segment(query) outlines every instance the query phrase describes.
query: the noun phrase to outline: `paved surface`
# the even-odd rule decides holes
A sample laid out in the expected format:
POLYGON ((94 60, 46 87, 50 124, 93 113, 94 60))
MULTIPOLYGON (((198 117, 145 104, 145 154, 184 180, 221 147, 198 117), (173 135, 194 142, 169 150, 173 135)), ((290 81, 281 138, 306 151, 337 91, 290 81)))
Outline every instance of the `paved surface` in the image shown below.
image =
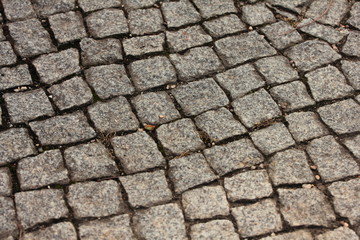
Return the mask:
POLYGON ((214 240, 258 239, 267 240, 360 240, 360 0, 275 0, 258 1, 222 0, 190 0, 170 1, 148 0, 6 0, 0 0, 0 121, 0 240, 109 240, 130 239, 169 240, 173 239, 214 240))

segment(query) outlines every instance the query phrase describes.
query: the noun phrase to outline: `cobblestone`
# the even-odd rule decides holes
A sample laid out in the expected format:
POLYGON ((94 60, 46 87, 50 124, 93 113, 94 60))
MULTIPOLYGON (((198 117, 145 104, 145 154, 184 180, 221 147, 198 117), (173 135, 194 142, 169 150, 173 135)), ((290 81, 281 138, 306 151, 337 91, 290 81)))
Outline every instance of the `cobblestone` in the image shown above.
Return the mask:
POLYGON ((322 234, 317 235, 315 238, 315 240, 340 239, 358 240, 359 238, 354 231, 349 228, 345 227, 340 227, 332 231, 328 231, 322 234))
POLYGON ((256 3, 258 4, 250 5, 246 5, 242 7, 242 20, 248 24, 252 26, 262 25, 263 24, 275 22, 276 20, 272 12, 268 9, 264 3, 256 3))
POLYGON ((194 2, 196 6, 199 10, 202 17, 204 18, 208 18, 213 17, 217 15, 221 15, 227 13, 232 13, 237 12, 233 0, 195 0, 194 2))
POLYGON ((123 42, 124 50, 126 55, 136 56, 140 56, 146 54, 161 52, 164 50, 165 39, 164 34, 160 34, 156 35, 148 36, 137 37, 126 39, 123 42))
POLYGON ((216 240, 217 238, 221 239, 234 240, 239 240, 239 236, 236 233, 233 224, 228 220, 215 220, 204 223, 200 223, 192 225, 190 235, 192 240, 216 240))
POLYGON ((76 231, 74 226, 72 223, 68 222, 60 222, 62 223, 57 223, 45 228, 35 231, 36 232, 25 233, 23 237, 24 240, 30 240, 34 239, 49 240, 53 239, 62 240, 75 240, 77 239, 76 235, 76 231))
POLYGON ((10 20, 11 21, 23 20, 24 19, 35 17, 35 12, 31 4, 30 0, 3 0, 2 3, 4 10, 6 18, 10 20))
POLYGON ((11 42, 5 41, 4 42, 0 42, 0 53, 2 57, 0 60, 0 66, 5 66, 10 65, 16 63, 17 59, 17 58, 14 52, 10 43, 11 42))
POLYGON ((6 197, 0 196, 0 204, 1 208, 0 213, 0 236, 4 236, 4 237, 9 235, 16 236, 18 232, 16 218, 16 214, 14 205, 13 201, 10 197, 6 197))
POLYGON ((212 37, 217 37, 215 38, 221 37, 225 35, 235 33, 237 32, 246 30, 246 25, 241 21, 237 15, 233 14, 229 14, 218 18, 207 21, 206 20, 203 24, 204 26, 212 37))
POLYGON ((46 0, 48 1, 40 0, 31 0, 32 4, 35 11, 41 16, 48 16, 57 13, 70 11, 74 9, 75 7, 75 0, 46 0))
POLYGON ((79 5, 84 12, 89 12, 105 8, 118 7, 122 6, 121 5, 121 0, 79 0, 79 5))
MULTIPOLYGON (((334 25, 339 25, 340 22, 344 17, 349 7, 349 3, 345 0, 334 0, 332 4, 332 6, 329 10, 323 17, 318 20, 318 22, 325 24, 334 25)), ((312 18, 314 19, 318 17, 327 7, 327 3, 323 1, 319 0, 314 0, 310 6, 310 7, 306 13, 306 17, 312 18)))
POLYGON ((348 36, 347 40, 342 49, 342 52, 348 55, 353 56, 359 57, 360 55, 360 51, 358 48, 358 47, 360 43, 360 32, 356 31, 352 31, 348 36))
POLYGON ((154 33, 164 30, 163 17, 162 19, 161 11, 158 9, 154 8, 151 8, 147 9, 140 9, 134 10, 129 12, 129 26, 131 34, 140 35, 154 33))
POLYGON ((286 22, 280 21, 264 27, 261 30, 272 43, 273 44, 275 48, 282 49, 292 46, 302 41, 302 37, 301 36, 290 24, 286 22))
POLYGON ((181 27, 181 26, 189 24, 198 22, 201 18, 199 13, 198 13, 193 5, 187 0, 181 0, 177 2, 164 2, 161 4, 161 8, 167 27, 173 28, 174 27, 181 27))
POLYGON ((347 78, 350 84, 354 89, 359 90, 360 90, 360 63, 351 61, 344 60, 342 61, 341 62, 341 69, 344 74, 347 78))
POLYGON ((311 233, 305 230, 298 230, 293 232, 281 234, 273 236, 262 238, 259 240, 285 240, 289 239, 296 240, 312 240, 314 239, 311 233))
POLYGON ((139 8, 143 8, 151 6, 154 4, 155 4, 156 0, 142 0, 138 1, 134 0, 123 0, 124 5, 127 10, 135 9, 139 8))
POLYGON ((354 155, 356 157, 360 159, 360 135, 357 135, 357 136, 349 138, 348 138, 343 141, 345 145, 354 155))
POLYGON ((0 168, 0 196, 10 196, 12 193, 12 184, 10 172, 9 168, 7 168, 3 167, 5 168, 0 168))
POLYGON ((350 17, 347 21, 349 24, 360 30, 360 4, 355 2, 352 6, 350 13, 350 17))

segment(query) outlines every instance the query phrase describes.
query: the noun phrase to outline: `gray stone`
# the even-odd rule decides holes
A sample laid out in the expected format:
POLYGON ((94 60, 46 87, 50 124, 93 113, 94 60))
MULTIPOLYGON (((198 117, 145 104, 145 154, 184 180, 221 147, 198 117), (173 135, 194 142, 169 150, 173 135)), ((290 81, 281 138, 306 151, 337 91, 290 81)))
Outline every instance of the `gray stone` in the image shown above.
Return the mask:
POLYGON ((289 23, 282 21, 280 21, 264 27, 261 30, 272 43, 273 44, 275 48, 282 49, 295 45, 297 43, 302 41, 302 37, 301 36, 289 23))
POLYGON ((125 54, 127 55, 136 56, 140 56, 146 54, 152 53, 161 52, 164 50, 165 39, 164 34, 157 34, 159 35, 144 36, 140 37, 136 37, 125 39, 123 41, 123 45, 125 54))
POLYGON ((203 18, 208 18, 227 13, 236 13, 237 11, 234 4, 233 0, 194 0, 195 6, 199 9, 200 13, 203 18))
POLYGON ((215 49, 226 66, 233 66, 238 64, 243 63, 249 60, 272 55, 276 54, 276 50, 264 39, 264 36, 260 35, 254 31, 250 32, 241 34, 240 35, 227 37, 219 40, 215 42, 215 49))
POLYGON ((358 45, 359 47, 360 41, 360 32, 358 31, 351 31, 349 35, 348 36, 347 40, 342 48, 342 52, 348 55, 353 56, 359 57, 360 55, 360 51, 358 45))
POLYGON ((81 240, 95 240, 93 239, 102 240, 113 240, 117 239, 130 240, 136 240, 136 239, 130 225, 130 219, 129 215, 120 215, 109 218, 100 220, 96 220, 85 222, 80 224, 79 229, 79 235, 81 240))
POLYGON ((352 152, 354 156, 360 159, 360 135, 356 135, 358 136, 348 138, 343 141, 346 147, 352 152))
POLYGON ((89 31, 92 36, 98 38, 102 38, 113 35, 121 34, 125 34, 129 32, 127 20, 122 9, 112 9, 108 8, 110 9, 105 9, 94 12, 90 14, 85 18, 87 25, 89 31))
POLYGON ((71 181, 82 181, 97 178, 110 177, 114 177, 119 175, 119 171, 114 160, 110 156, 110 154, 106 148, 102 144, 98 143, 90 143, 71 147, 66 149, 64 153, 64 157, 66 162, 66 165, 69 170, 71 181))
POLYGON ((162 125, 156 129, 156 133, 159 140, 163 147, 166 154, 169 155, 178 155, 199 150, 205 148, 205 146, 198 133, 194 124, 191 119, 184 118, 186 119, 181 119, 171 123, 162 125))
POLYGON ((360 124, 357 123, 360 118, 360 105, 353 100, 352 99, 348 99, 318 108, 318 112, 321 118, 324 122, 327 125, 334 131, 338 134, 350 133, 360 131, 360 124))
POLYGON ((4 9, 5 15, 8 20, 13 21, 24 20, 22 19, 32 18, 36 16, 35 12, 31 4, 31 0, 2 0, 2 5, 4 9))
POLYGON ((135 226, 135 230, 138 236, 145 240, 157 239, 158 240, 164 240, 173 239, 184 240, 188 239, 186 236, 186 231, 182 211, 178 205, 174 203, 164 205, 156 206, 151 208, 136 212, 133 218, 133 222, 135 226))
POLYGON ((178 27, 189 24, 198 22, 201 18, 199 13, 198 13, 193 5, 187 0, 179 0, 181 1, 173 2, 163 2, 161 5, 161 9, 165 19, 167 27, 171 28, 174 27, 178 27))
POLYGON ((164 158, 160 152, 155 142, 147 133, 143 132, 138 132, 123 136, 119 136, 112 139, 111 143, 114 149, 115 154, 118 158, 124 171, 128 174, 136 172, 143 171, 148 169, 157 167, 164 166, 166 162, 164 158))
POLYGON ((0 132, 0 165, 6 164, 30 155, 36 154, 36 149, 32 140, 30 137, 26 128, 10 128, 10 129, 0 132))
POLYGON ((231 212, 235 219, 238 226, 238 230, 241 237, 250 237, 281 230, 282 228, 282 224, 280 215, 277 210, 275 201, 271 199, 267 199, 250 205, 232 208, 231 212), (248 220, 251 219, 251 221, 248 220))
POLYGON ((302 226, 310 226, 308 225, 327 227, 331 226, 331 224, 336 218, 331 206, 327 200, 326 196, 322 192, 316 188, 302 188, 297 189, 277 189, 279 195, 281 206, 281 212, 285 220, 289 225, 293 227, 302 226))
POLYGON ((220 84, 220 86, 230 93, 232 99, 237 99, 235 98, 241 97, 250 92, 265 85, 265 83, 255 69, 251 64, 245 64, 218 74, 215 77, 216 81, 220 84))
POLYGON ((0 168, 0 196, 10 196, 12 193, 12 187, 11 174, 9 168, 7 168, 3 167, 5 168, 0 168))
POLYGON ((125 212, 125 205, 123 201, 119 186, 117 182, 113 180, 106 180, 108 181, 94 182, 87 182, 77 183, 70 185, 68 190, 67 197, 68 202, 70 206, 73 210, 75 218, 94 217, 102 217, 125 212))
POLYGON ((175 192, 180 193, 198 185, 213 181, 218 178, 212 171, 205 159, 203 155, 199 153, 194 154, 183 157, 173 159, 169 161, 169 176, 174 185, 175 192))
POLYGON ((123 0, 123 2, 125 6, 126 10, 136 9, 141 8, 149 7, 153 5, 158 1, 156 0, 123 0))
POLYGON ((199 223, 192 225, 190 229, 191 229, 190 234, 192 240, 216 240, 220 239, 235 240, 239 240, 239 236, 238 235, 235 231, 233 224, 228 220, 214 220, 204 223, 199 223))
POLYGON ((86 80, 96 93, 101 99, 105 99, 121 95, 126 95, 134 93, 135 90, 131 82, 126 73, 124 66, 119 64, 111 64, 107 65, 92 67, 86 70, 85 69, 85 74, 86 80))
POLYGON ((258 130, 254 132, 250 133, 251 138, 256 146, 266 155, 272 154, 272 153, 283 150, 295 144, 295 143, 288 130, 283 123, 276 123, 268 127, 258 130))
POLYGON ((303 11, 306 6, 309 5, 312 0, 294 0, 290 1, 276 0, 266 0, 266 2, 268 2, 274 6, 279 6, 283 8, 289 9, 299 14, 303 11))
POLYGON ((360 30, 360 3, 356 2, 352 5, 352 7, 350 13, 350 17, 347 21, 347 23, 348 23, 356 28, 360 30))
POLYGON ((88 111, 90 118, 93 122, 96 129, 100 132, 104 132, 108 133, 120 131, 124 131, 137 130, 139 126, 139 123, 135 115, 131 110, 130 104, 128 102, 125 97, 121 97, 121 96, 105 102, 98 102, 88 107, 88 111))
POLYGON ((16 93, 7 93, 3 95, 5 100, 9 115, 10 115, 10 122, 15 123, 25 122, 44 116, 53 116, 54 112, 50 102, 48 98, 43 89, 35 89, 37 90, 32 90, 24 92, 16 93))
POLYGON ((243 31, 246 30, 246 25, 241 21, 237 15, 233 14, 229 14, 229 15, 224 16, 204 22, 203 24, 204 26, 212 37, 217 37, 215 38, 221 37, 225 35, 235 33, 239 31, 243 31))
POLYGON ((196 125, 209 136, 210 140, 216 142, 238 135, 241 135, 247 132, 246 128, 238 121, 234 117, 230 111, 225 108, 219 108, 221 109, 209 111, 200 115, 195 118, 196 125))
POLYGON ((29 124, 31 128, 35 133, 38 137, 40 142, 44 145, 57 145, 75 143, 75 142, 88 140, 96 136, 95 132, 90 126, 85 116, 82 112, 78 111, 73 113, 65 115, 56 116, 46 120, 32 122, 29 124))
POLYGON ((341 69, 344 74, 348 80, 350 84, 354 89, 359 90, 360 90, 360 62, 356 61, 341 60, 341 69))
POLYGON ((11 68, 3 67, 5 68, 0 68, 0 90, 3 90, 20 86, 25 85, 30 85, 33 83, 32 80, 29 70, 28 66, 25 64, 21 65, 19 65, 11 68))
POLYGON ((268 167, 268 172, 273 184, 276 186, 284 184, 297 184, 310 183, 314 181, 314 177, 310 169, 308 164, 306 155, 304 151, 296 149, 290 149, 285 151, 276 153, 270 160, 268 167))
POLYGON ((131 101, 135 108, 138 116, 140 120, 143 124, 153 124, 157 125, 165 123, 180 118, 181 116, 171 99, 169 95, 165 92, 148 92, 150 93, 141 94, 135 97, 131 101))
POLYGON ((61 154, 60 150, 56 149, 47 151, 34 157, 30 157, 22 159, 18 164, 17 169, 17 176, 22 190, 33 189, 53 184, 65 184, 69 183, 68 172, 64 165, 63 158, 61 154))
POLYGON ((246 5, 242 7, 242 20, 248 24, 252 26, 256 26, 261 25, 268 23, 272 23, 276 21, 276 20, 272 12, 268 9, 264 3, 256 3, 258 4, 250 5, 246 5))
POLYGON ((57 189, 42 189, 42 190, 19 192, 15 194, 15 199, 17 215, 19 221, 22 227, 26 229, 34 226, 39 224, 66 217, 69 215, 69 211, 66 206, 63 196, 64 193, 63 190, 57 189))
POLYGON ((189 219, 203 219, 210 218, 218 216, 226 216, 230 214, 229 205, 227 201, 225 192, 222 186, 206 186, 190 190, 182 194, 182 205, 184 209, 185 217, 189 219))
POLYGON ((209 149, 204 149, 204 154, 211 167, 220 175, 224 175, 234 170, 252 166, 264 161, 264 159, 260 152, 255 148, 251 141, 247 138, 245 138, 232 142, 231 142, 221 146, 215 146, 209 149))
POLYGON ((162 169, 157 171, 140 173, 132 175, 120 177, 121 183, 125 190, 127 194, 130 205, 135 208, 140 207, 148 207, 169 201, 172 199, 172 193, 169 189, 165 173, 162 169))
MULTIPOLYGON (((18 232, 15 209, 13 201, 10 197, 4 197, 0 196, 0 237, 5 237, 9 235, 16 236, 18 232)), ((5 240, 7 240, 6 237, 5 240)))
POLYGON ((328 1, 316 0, 314 1, 313 1, 306 13, 305 16, 314 19, 321 23, 331 25, 339 25, 341 20, 343 19, 347 12, 349 8, 349 4, 347 0, 333 0, 331 6, 324 16, 323 16, 319 19, 316 19, 325 12, 328 8, 328 1))
POLYGON ((273 236, 272 235, 268 237, 262 238, 259 240, 290 240, 288 239, 295 240, 313 240, 312 234, 309 231, 305 230, 295 230, 297 231, 281 234, 273 236))
POLYGON ((40 77, 40 81, 47 84, 52 84, 63 78, 78 72, 81 70, 79 64, 79 53, 77 49, 73 48, 65 50, 56 53, 52 53, 47 55, 43 55, 33 61, 33 63, 40 77))
POLYGON ((11 42, 5 41, 1 42, 0 43, 0 53, 2 57, 0 59, 0 66, 4 66, 8 65, 15 64, 17 60, 17 58, 14 52, 10 43, 11 42))
POLYGON ((316 101, 331 100, 344 97, 350 95, 354 92, 354 89, 346 83, 346 80, 344 76, 336 67, 329 65, 329 66, 317 69, 305 75, 308 80, 307 82, 310 88, 311 92, 313 96, 316 101))
POLYGON ((302 71, 309 71, 326 64, 339 60, 342 57, 326 43, 322 41, 316 40, 309 40, 292 47, 284 53, 287 56, 293 60, 298 68, 302 71))
POLYGON ((84 12, 88 12, 97 10, 105 8, 118 7, 122 6, 121 5, 121 0, 79 0, 79 5, 84 12))
POLYGON ((315 240, 338 240, 342 239, 351 240, 359 240, 359 238, 354 231, 347 227, 339 227, 334 230, 325 232, 325 233, 317 235, 315 238, 315 240))
POLYGON ((31 240, 35 239, 42 240, 54 240, 52 239, 61 240, 76 240, 77 238, 76 232, 75 228, 73 224, 69 222, 60 222, 62 223, 57 223, 52 225, 49 227, 43 228, 34 232, 26 233, 23 236, 23 240, 31 240))
POLYGON ((151 8, 147 9, 140 9, 131 11, 128 13, 129 21, 129 26, 131 34, 140 35, 153 33, 158 32, 164 30, 163 19, 160 10, 155 8, 151 8))
POLYGON ((75 7, 75 0, 31 0, 32 4, 36 12, 41 16, 46 16, 61 12, 65 12, 73 10, 75 7))
POLYGON ((133 83, 134 81, 135 88, 141 91, 160 86, 166 84, 176 82, 176 73, 174 68, 167 57, 163 56, 158 56, 150 58, 136 61, 130 64, 129 69, 131 76, 133 83))
MULTIPOLYGON (((6 39, 6 37, 5 36, 2 28, 0 28, 0 41, 5 41, 6 39)), ((0 16, 0 24, 1 22, 1 14, 0 16)))
POLYGON ((42 54, 51 52, 56 51, 56 47, 52 43, 49 33, 43 28, 40 21, 36 19, 30 19, 24 21, 9 23, 8 26, 11 36, 14 41, 14 47, 17 51, 22 57, 29 57, 36 56, 42 54))

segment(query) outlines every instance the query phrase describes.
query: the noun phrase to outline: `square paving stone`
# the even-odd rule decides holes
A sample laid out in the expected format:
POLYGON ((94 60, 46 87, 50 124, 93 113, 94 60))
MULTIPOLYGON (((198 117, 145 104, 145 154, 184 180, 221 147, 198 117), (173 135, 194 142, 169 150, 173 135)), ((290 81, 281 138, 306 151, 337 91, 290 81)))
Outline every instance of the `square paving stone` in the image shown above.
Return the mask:
POLYGON ((202 80, 191 82, 187 84, 179 86, 171 91, 177 101, 181 107, 186 116, 190 116, 197 115, 205 111, 227 105, 230 102, 226 95, 222 90, 212 78, 208 78, 202 80))
POLYGON ((111 239, 136 240, 134 234, 130 225, 130 218, 128 214, 124 215, 115 216, 110 218, 99 220, 95 220, 82 223, 79 226, 79 235, 81 240, 107 240, 111 239))
POLYGON ((360 221, 360 204, 359 200, 360 194, 359 190, 360 188, 360 179, 354 179, 344 182, 336 182, 331 184, 328 188, 331 194, 334 198, 334 203, 335 211, 343 217, 347 217, 352 225, 358 224, 360 221))
POLYGON ((93 96, 91 90, 87 84, 82 78, 78 77, 74 77, 59 84, 54 85, 47 90, 52 96, 52 98, 55 104, 60 110, 64 110, 78 106, 86 104, 92 101, 93 96))
POLYGON ((6 197, 0 196, 0 235, 1 237, 5 236, 4 237, 9 235, 16 236, 18 232, 15 209, 13 201, 10 197, 6 197))
POLYGON ((163 20, 160 9, 155 8, 151 8, 147 9, 140 9, 131 11, 128 13, 129 23, 130 33, 136 35, 140 35, 153 33, 158 32, 164 30, 163 20))
POLYGON ((165 165, 165 160, 158 148, 154 140, 145 132, 137 132, 135 133, 123 136, 119 136, 112 139, 111 142, 115 152, 115 154, 119 159, 121 163, 122 167, 127 174, 146 170, 150 168, 160 167, 165 165))
POLYGON ((52 53, 47 55, 43 55, 33 61, 33 63, 40 77, 40 81, 47 84, 51 84, 61 79, 70 75, 78 72, 81 70, 79 64, 79 54, 78 49, 72 48, 70 49, 64 50, 56 53, 52 53))
POLYGON ((217 37, 215 38, 221 37, 225 35, 235 33, 239 31, 243 31, 246 30, 246 25, 241 21, 237 15, 233 14, 229 14, 218 18, 207 21, 206 20, 203 24, 205 28, 209 33, 212 37, 217 37))
POLYGON ((221 108, 219 109, 206 112, 196 117, 195 120, 197 127, 206 133, 212 141, 217 142, 237 135, 241 135, 247 132, 246 128, 238 121, 234 117, 230 111, 225 108, 221 108))
POLYGON ((31 0, 32 4, 36 12, 41 16, 46 16, 61 12, 66 12, 74 9, 75 7, 75 0, 45 0, 47 1, 41 0, 31 0))
POLYGON ((33 84, 31 76, 29 70, 28 66, 25 64, 21 65, 19 65, 11 68, 3 67, 5 68, 0 68, 0 90, 3 90, 20 86, 25 85, 29 85, 33 84))
POLYGON ((326 64, 339 60, 342 57, 326 43, 322 41, 318 40, 309 40, 292 47, 286 51, 285 55, 293 60, 298 68, 302 71, 309 71, 326 64))
POLYGON ((180 118, 181 116, 171 99, 169 95, 165 92, 148 92, 150 93, 141 94, 132 99, 132 103, 136 109, 137 115, 143 124, 154 124, 156 125, 161 124, 180 118))
POLYGON ((227 13, 236 13, 237 11, 234 4, 233 0, 194 0, 195 6, 199 9, 200 13, 203 18, 208 18, 227 13))
POLYGON ((0 132, 0 165, 4 165, 6 164, 30 155, 36 154, 37 152, 33 142, 29 135, 27 128, 12 128, 7 130, 0 132))
POLYGON ((89 68, 90 69, 85 70, 85 76, 86 80, 96 93, 101 99, 105 99, 116 96, 123 95, 133 94, 135 90, 131 82, 126 73, 124 66, 119 64, 111 64, 109 65, 97 66, 89 68))
POLYGON ((126 10, 136 9, 140 8, 144 8, 149 7, 153 5, 158 1, 156 0, 123 0, 123 2, 125 6, 126 10))
POLYGON ((7 168, 3 167, 5 168, 0 168, 0 196, 10 196, 12 193, 12 185, 11 174, 9 168, 7 168))
POLYGON ((297 31, 293 31, 294 29, 290 24, 286 22, 280 21, 264 27, 261 30, 272 43, 275 48, 279 49, 283 49, 294 45, 299 42, 303 40, 301 36, 297 31))
MULTIPOLYGON (((5 41, 6 39, 5 34, 4 36, 3 30, 4 29, 0 28, 0 41, 5 41)), ((1 22, 1 15, 0 17, 0 24, 1 22)))
POLYGON ((230 93, 232 99, 237 99, 235 98, 241 97, 250 92, 265 85, 265 83, 259 74, 257 73, 255 68, 250 64, 245 64, 218 74, 215 77, 216 81, 220 84, 220 86, 230 93))
POLYGON ((126 55, 137 56, 164 51, 165 39, 165 35, 163 34, 159 34, 157 35, 145 36, 129 38, 123 40, 124 51, 126 55))
POLYGON ((2 6, 3 6, 6 18, 11 21, 16 21, 35 17, 36 15, 30 0, 3 0, 2 2, 2 6))
POLYGON ((356 61, 357 62, 353 61, 343 60, 341 62, 341 69, 344 74, 348 80, 350 84, 354 89, 359 90, 360 90, 360 62, 356 61))
POLYGON ((85 18, 87 26, 89 31, 92 36, 98 38, 102 38, 113 35, 121 34, 125 34, 129 32, 127 20, 122 9, 114 9, 108 8, 110 9, 105 9, 101 10, 91 13, 85 18))
POLYGON ((329 66, 322 68, 320 68, 306 74, 305 76, 308 80, 307 82, 310 88, 311 92, 313 96, 316 101, 331 100, 344 97, 350 95, 354 92, 354 89, 346 83, 346 80, 344 76, 335 66, 329 66))
POLYGON ((30 157, 22 159, 18 164, 17 169, 17 176, 22 190, 33 189, 53 184, 65 184, 69 183, 68 172, 64 165, 63 157, 59 149, 47 151, 34 157, 30 157))
POLYGON ((199 13, 198 13, 193 5, 187 0, 179 0, 181 1, 173 2, 164 2, 161 4, 161 8, 167 27, 171 28, 175 27, 179 27, 185 25, 198 22, 201 18, 199 13))
POLYGON ((165 176, 165 172, 162 170, 157 171, 140 173, 132 175, 120 177, 120 181, 125 190, 127 194, 130 205, 135 208, 140 207, 148 207, 169 201, 172 199, 172 193, 168 186, 167 180, 165 176))
POLYGON ((32 239, 50 240, 54 239, 59 240, 76 240, 77 236, 75 228, 73 224, 69 222, 60 222, 62 223, 57 223, 50 226, 33 232, 23 234, 23 240, 34 240, 32 239))
POLYGON ((10 117, 10 122, 15 123, 25 122, 44 116, 54 116, 54 111, 50 102, 48 98, 43 89, 35 89, 37 90, 32 90, 24 92, 16 93, 7 93, 3 95, 10 117))
POLYGON ((68 202, 70 206, 73 210, 75 218, 94 217, 102 217, 121 213, 125 211, 125 205, 122 198, 119 185, 116 181, 112 180, 106 180, 108 181, 96 182, 87 182, 77 183, 70 185, 68 190, 67 197, 68 202))
POLYGON ((204 223, 199 223, 192 225, 190 229, 191 229, 190 234, 192 240, 215 240, 220 239, 235 240, 239 240, 239 236, 238 235, 235 231, 234 227, 231 221, 227 220, 214 220, 204 223))
POLYGON ((185 214, 185 217, 191 219, 203 219, 210 218, 218 216, 226 216, 230 214, 229 205, 227 201, 225 192, 222 186, 206 186, 190 190, 182 194, 182 199, 181 199, 185 214))
POLYGON ((350 13, 350 18, 346 22, 358 29, 360 29, 360 3, 356 2, 352 5, 350 13))
POLYGON ((354 154, 354 156, 360 159, 360 135, 356 135, 358 136, 348 138, 343 141, 344 145, 354 154))
POLYGON ((275 201, 271 199, 267 199, 250 205, 232 208, 231 212, 235 219, 238 226, 238 230, 241 237, 250 237, 281 230, 282 226, 281 217, 277 210, 275 201), (251 219, 251 221, 248 220, 251 219))
POLYGON ((240 98, 239 98, 232 102, 236 115, 238 115, 243 124, 247 127, 253 127, 271 119, 280 116, 281 112, 275 101, 271 97, 269 93, 265 89, 260 89, 260 90, 240 98))
POLYGON ((317 235, 315 238, 315 240, 324 240, 341 239, 354 240, 358 240, 359 238, 354 231, 347 227, 340 227, 336 229, 331 231, 328 231, 322 234, 317 235))
POLYGON ((326 197, 321 191, 316 188, 305 189, 305 188, 299 189, 277 189, 279 195, 281 206, 281 212, 285 220, 289 225, 293 227, 302 226, 309 226, 311 225, 316 226, 329 227, 336 218, 331 206, 326 197))
POLYGON ((180 193, 185 191, 191 188, 204 183, 210 182, 218 178, 212 171, 210 167, 202 154, 198 153, 197 153, 183 157, 173 159, 169 161, 169 176, 174 185, 175 191, 176 193, 180 193))
POLYGON ((166 84, 176 82, 177 79, 175 70, 168 58, 164 56, 157 56, 151 58, 135 61, 130 64, 129 69, 132 81, 134 82, 135 88, 141 91, 160 86, 166 84))
POLYGON ((338 134, 350 133, 360 131, 360 126, 359 122, 360 116, 360 105, 355 102, 353 99, 348 99, 318 108, 318 112, 321 118, 324 122, 327 125, 334 131, 338 134))
POLYGON ((223 67, 220 60, 213 50, 209 47, 205 46, 203 47, 199 47, 190 49, 186 53, 181 55, 179 54, 171 54, 170 57, 171 62, 174 64, 179 76, 178 76, 180 80, 190 80, 214 73, 215 73, 223 69, 223 67))
POLYGON ((314 239, 311 233, 305 230, 297 230, 297 231, 281 234, 273 236, 272 235, 268 237, 262 238, 259 240, 291 240, 312 240, 314 239))
POLYGON ((272 23, 276 21, 275 17, 272 12, 268 9, 264 3, 256 3, 258 4, 250 5, 244 5, 241 10, 242 10, 242 20, 248 24, 252 26, 255 26, 264 24, 268 23, 272 23))
POLYGON ((268 127, 258 130, 254 132, 250 133, 251 138, 256 146, 266 155, 268 155, 278 151, 283 150, 295 144, 294 140, 288 130, 283 123, 276 123, 268 127))
POLYGON ((237 174, 231 177, 224 178, 224 186, 228 197, 230 201, 247 200, 253 200, 270 196, 273 192, 273 190, 266 170, 258 170, 254 171, 248 171, 237 174))
POLYGON ((186 236, 186 231, 182 211, 178 205, 174 203, 164 205, 156 206, 148 209, 136 212, 133 218, 133 222, 135 226, 135 230, 138 236, 145 240, 153 240, 151 239, 164 240, 173 239, 184 240, 188 239, 186 236))
POLYGON ((0 62, 0 66, 4 66, 8 65, 15 64, 17 60, 17 58, 14 52, 10 43, 11 42, 5 41, 1 42, 0 43, 0 53, 2 57, 1 56, 0 62))
POLYGON ((353 56, 359 57, 360 55, 360 51, 358 48, 358 47, 360 43, 360 32, 358 31, 352 31, 348 36, 346 42, 342 48, 342 52, 348 55, 353 56))
POLYGON ((270 89, 270 93, 272 96, 277 102, 280 107, 285 111, 290 111, 299 109, 310 106, 315 104, 315 102, 308 93, 305 84, 300 81, 293 81, 295 82, 288 83, 278 86, 276 86, 270 89))
POLYGON ((276 186, 284 184, 297 184, 310 183, 314 181, 314 177, 310 169, 306 155, 304 151, 296 149, 290 149, 285 151, 276 153, 270 160, 268 167, 268 172, 273 184, 276 186))
POLYGON ((243 63, 249 60, 267 56, 275 55, 276 51, 264 38, 264 36, 260 35, 257 32, 253 31, 252 32, 240 34, 240 35, 223 38, 215 42, 215 49, 226 66, 233 66, 238 64, 243 63))
POLYGON ((118 97, 113 99, 106 102, 98 102, 88 107, 88 111, 90 118, 93 122, 97 130, 101 132, 106 132, 108 133, 120 131, 126 131, 137 130, 139 126, 139 123, 135 115, 131 110, 130 104, 128 102, 125 97, 118 97))
POLYGON ((57 116, 41 121, 36 121, 29 124, 32 130, 38 137, 41 144, 46 145, 57 145, 75 143, 75 142, 88 140, 96 136, 96 134, 87 121, 86 116, 80 111, 78 111, 73 113, 65 115, 57 116))
POLYGON ((209 149, 204 149, 204 154, 211 167, 220 175, 224 175, 234 170, 252 166, 257 164, 263 162, 264 159, 260 152, 256 149, 250 140, 245 138, 219 146, 215 146, 209 149))
POLYGON ((36 56, 42 54, 51 52, 56 51, 56 47, 54 46, 52 42, 49 34, 41 24, 40 20, 34 19, 30 19, 24 21, 9 23, 8 26, 11 36, 14 41, 14 47, 17 51, 22 57, 29 57, 36 56))
POLYGON ((69 211, 65 204, 64 197, 64 191, 59 189, 42 189, 44 190, 29 191, 23 192, 19 192, 15 194, 15 200, 17 215, 18 218, 22 227, 26 229, 34 226, 41 223, 49 222, 56 219, 68 217, 69 211))
POLYGON ((348 1, 344 0, 333 0, 331 6, 329 10, 326 14, 319 19, 316 18, 325 11, 328 7, 328 2, 320 0, 316 0, 314 1, 313 1, 306 13, 305 16, 313 19, 317 19, 317 22, 330 25, 338 25, 342 19, 343 19, 347 12, 349 8, 349 4, 348 1))
POLYGON ((70 173, 70 177, 72 181, 80 181, 87 180, 95 178, 110 177, 114 177, 119 175, 119 171, 114 160, 110 156, 110 154, 106 148, 102 144, 98 143, 90 143, 71 147, 66 149, 64 153, 64 157, 66 162, 66 165, 70 173))
POLYGON ((79 5, 84 12, 88 12, 105 8, 118 7, 122 6, 121 5, 121 0, 79 0, 79 5))
POLYGON ((205 145, 201 139, 199 134, 196 129, 195 125, 191 119, 184 118, 186 119, 181 119, 171 123, 162 125, 158 128, 156 130, 157 137, 162 145, 166 154, 169 155, 178 155, 183 154, 189 152, 196 151, 205 148, 205 145))

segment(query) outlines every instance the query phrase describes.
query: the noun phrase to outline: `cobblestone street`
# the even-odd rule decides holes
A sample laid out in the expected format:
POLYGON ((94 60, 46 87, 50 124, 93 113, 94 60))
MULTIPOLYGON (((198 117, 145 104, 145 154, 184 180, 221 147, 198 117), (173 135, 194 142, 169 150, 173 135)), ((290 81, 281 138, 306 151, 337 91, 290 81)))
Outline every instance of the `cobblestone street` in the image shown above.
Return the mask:
POLYGON ((360 0, 0 0, 0 240, 360 240, 360 0))

